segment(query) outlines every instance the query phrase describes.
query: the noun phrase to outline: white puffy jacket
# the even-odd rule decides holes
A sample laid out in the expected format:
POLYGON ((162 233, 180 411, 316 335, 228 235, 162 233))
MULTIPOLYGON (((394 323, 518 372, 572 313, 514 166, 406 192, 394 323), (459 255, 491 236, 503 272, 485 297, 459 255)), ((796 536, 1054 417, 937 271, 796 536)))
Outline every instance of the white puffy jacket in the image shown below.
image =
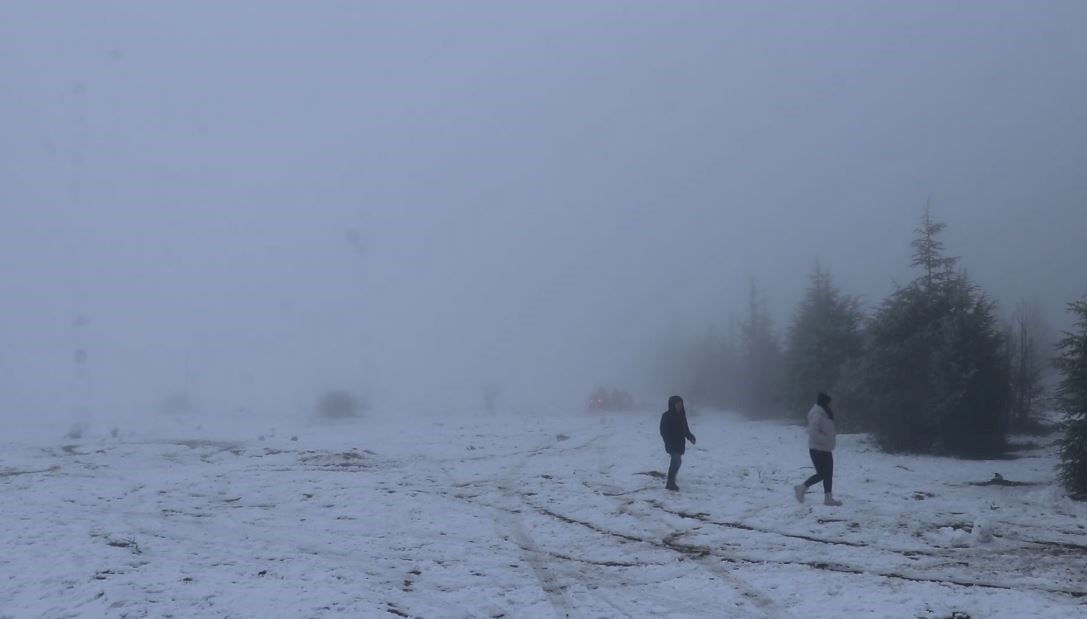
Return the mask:
POLYGON ((808 421, 809 449, 831 452, 836 448, 836 430, 834 422, 822 407, 817 404, 810 409, 807 417, 808 421))

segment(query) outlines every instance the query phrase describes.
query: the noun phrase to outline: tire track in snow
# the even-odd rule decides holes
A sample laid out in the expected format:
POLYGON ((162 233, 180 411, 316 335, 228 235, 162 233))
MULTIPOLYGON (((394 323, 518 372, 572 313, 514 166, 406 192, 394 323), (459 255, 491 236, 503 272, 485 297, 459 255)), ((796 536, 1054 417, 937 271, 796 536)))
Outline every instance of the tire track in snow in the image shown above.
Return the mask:
MULTIPOLYGON (((688 534, 691 530, 673 532, 660 540, 615 531, 590 522, 557 513, 545 507, 525 501, 539 513, 568 524, 581 526, 602 535, 616 539, 622 542, 645 545, 677 553, 694 560, 694 564, 715 578, 726 581, 736 593, 760 614, 769 617, 788 617, 785 611, 778 606, 776 602, 741 579, 720 566, 720 561, 713 563, 712 558, 728 561, 728 557, 716 554, 711 549, 683 544, 676 541, 681 537, 688 534)), ((646 518, 639 518, 645 523, 646 518)), ((738 563, 747 561, 730 561, 738 563)), ((657 525, 665 524, 657 521, 657 525)))
MULTIPOLYGON (((559 514, 542 507, 534 506, 543 514, 570 524, 576 524, 605 535, 630 542, 646 544, 660 548, 667 548, 694 558, 736 564, 798 566, 831 572, 884 578, 918 583, 951 585, 966 588, 978 588, 1011 591, 1055 594, 1076 599, 1087 599, 1087 591, 1080 591, 1046 587, 1022 586, 958 579, 950 579, 904 574, 893 572, 863 569, 841 564, 799 560, 769 560, 747 557, 731 553, 725 554, 712 547, 680 542, 682 537, 698 529, 698 527, 673 533, 659 543, 654 540, 610 530, 595 524, 559 514)), ((730 581, 733 575, 722 570, 721 574, 728 574, 730 581)), ((753 594, 759 593, 752 589, 753 594)))
MULTIPOLYGON (((1053 594, 1079 599, 1087 598, 1087 592, 1068 588, 1038 586, 1026 584, 1018 585, 975 579, 933 577, 896 570, 868 569, 849 565, 815 561, 797 560, 775 560, 765 561, 732 553, 722 553, 713 548, 682 543, 679 539, 700 527, 695 527, 684 531, 678 531, 664 539, 668 545, 691 554, 703 561, 710 559, 742 564, 774 564, 802 566, 818 570, 851 574, 860 574, 891 579, 922 583, 945 584, 968 588, 972 587, 1016 591, 1030 591, 1053 594)), ((891 553, 910 559, 921 556, 949 561, 960 557, 956 553, 936 550, 890 548, 846 540, 837 540, 759 527, 741 522, 713 521, 708 514, 687 512, 680 510, 669 510, 658 500, 649 500, 648 504, 661 511, 681 518, 697 520, 711 525, 765 535, 773 535, 809 543, 825 544, 872 550, 878 553, 891 553)), ((645 489, 626 490, 599 484, 601 496, 617 497, 636 493, 645 489)), ((591 523, 579 522, 599 532, 617 536, 628 541, 632 536, 604 529, 591 523)), ((623 504, 624 513, 645 519, 645 515, 626 508, 634 502, 628 501, 623 504)), ((544 509, 543 513, 572 522, 577 521, 544 509)), ((1078 551, 1083 547, 1074 544, 1063 550, 1078 551)), ((603 454, 598 458, 601 463, 608 461, 603 454)), ((600 469, 601 476, 607 476, 602 465, 600 469)))
MULTIPOLYGON (((776 563, 807 566, 817 569, 844 573, 873 575, 888 578, 918 582, 945 583, 965 587, 976 587, 1020 591, 1028 590, 1065 595, 1075 598, 1087 597, 1087 591, 1079 591, 1052 587, 1020 586, 980 581, 957 579, 947 579, 886 571, 872 570, 840 564, 797 560, 795 561, 771 561, 776 563)), ((755 527, 737 522, 722 522, 709 519, 708 514, 693 514, 681 511, 669 510, 659 503, 650 502, 658 509, 681 518, 692 519, 720 527, 737 529, 750 532, 775 535, 812 543, 841 545, 887 553, 897 554, 904 557, 923 556, 939 559, 956 559, 956 554, 921 550, 902 550, 842 540, 834 540, 755 527)))
MULTIPOLYGON (((551 569, 550 561, 546 559, 549 555, 541 550, 538 544, 525 527, 521 516, 516 510, 495 510, 504 526, 510 533, 515 543, 521 551, 521 556, 529 565, 557 615, 561 617, 570 617, 574 607, 558 577, 551 569)), ((534 457, 553 449, 569 438, 559 434, 550 442, 529 452, 497 482, 498 488, 506 498, 522 503, 525 497, 515 487, 518 477, 534 457)))
MULTIPOLYGON (((519 543, 528 542, 524 555, 537 574, 542 586, 553 587, 549 594, 557 611, 568 617, 577 609, 567 594, 568 586, 563 584, 551 568, 550 561, 541 560, 542 556, 570 563, 582 563, 600 567, 620 568, 629 567, 641 567, 649 564, 642 562, 601 561, 542 550, 526 529, 519 509, 512 510, 491 506, 498 513, 506 515, 506 522, 520 539, 519 543)), ((531 495, 519 489, 516 483, 520 475, 534 457, 550 452, 569 439, 563 435, 559 435, 552 441, 530 452, 500 480, 499 486, 506 498, 516 501, 519 505, 540 512, 530 499, 531 495)), ((638 613, 625 610, 621 605, 591 586, 584 586, 585 593, 625 616, 634 617, 638 613)), ((560 453, 569 453, 594 445, 599 452, 599 445, 607 441, 607 432, 595 434, 584 442, 560 453)), ((584 585, 585 574, 578 574, 577 583, 584 585)), ((604 466, 606 460, 600 459, 600 465, 604 466)), ((637 584, 628 582, 632 587, 637 584)))
MULTIPOLYGON (((516 455, 469 457, 457 460, 447 458, 429 460, 449 482, 447 490, 418 491, 461 502, 472 507, 491 513, 501 530, 509 534, 502 538, 513 543, 518 549, 523 562, 528 564, 556 614, 563 617, 577 616, 578 607, 568 593, 570 582, 585 586, 585 572, 575 576, 563 573, 565 569, 555 569, 562 564, 579 564, 601 568, 634 568, 652 564, 633 562, 598 560, 571 555, 542 548, 523 521, 523 510, 532 506, 526 503, 527 495, 518 489, 523 471, 535 457, 548 453, 565 454, 583 450, 601 439, 596 435, 567 449, 556 449, 568 441, 570 437, 560 434, 524 454, 498 478, 459 482, 445 466, 452 460, 460 463, 506 458, 516 455), (484 486, 496 486, 505 506, 484 499, 478 489, 484 486), (464 492, 468 487, 478 491, 471 494, 464 492)), ((606 616, 636 616, 591 585, 586 585, 583 592, 619 614, 606 616)), ((631 587, 639 583, 625 582, 631 587)))
MULTIPOLYGON (((709 556, 699 553, 690 553, 685 546, 675 543, 674 540, 686 534, 686 531, 674 532, 664 537, 658 545, 644 539, 614 532, 599 527, 590 527, 597 532, 618 537, 625 540, 650 544, 677 552, 693 560, 695 565, 712 576, 724 582, 757 612, 768 617, 787 617, 786 613, 774 600, 739 577, 722 568, 719 562, 712 561, 709 556)), ((607 440, 602 440, 597 444, 599 471, 602 477, 608 476, 606 464, 611 462, 607 455, 608 445, 607 440)), ((549 515, 577 524, 585 525, 585 523, 563 517, 548 510, 533 506, 549 515)), ((645 514, 636 513, 628 510, 627 513, 645 523, 649 521, 645 514)), ((611 418, 606 416, 604 423, 606 436, 610 436, 611 418)), ((623 489, 612 487, 615 497, 624 493, 623 489)), ((667 523, 656 521, 655 525, 669 527, 667 523)))

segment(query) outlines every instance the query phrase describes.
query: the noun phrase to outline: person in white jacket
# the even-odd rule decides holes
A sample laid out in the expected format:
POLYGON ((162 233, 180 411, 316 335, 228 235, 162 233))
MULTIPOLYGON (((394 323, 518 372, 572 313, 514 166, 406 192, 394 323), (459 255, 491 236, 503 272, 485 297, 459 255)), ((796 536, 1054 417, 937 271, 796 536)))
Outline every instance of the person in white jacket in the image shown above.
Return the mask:
POLYGON ((821 481, 824 489, 824 504, 830 506, 839 506, 843 504, 833 496, 833 451, 836 446, 836 431, 833 411, 830 406, 832 400, 830 396, 819 392, 816 403, 808 412, 808 439, 810 456, 817 472, 801 484, 794 487, 796 499, 803 504, 807 489, 821 481))

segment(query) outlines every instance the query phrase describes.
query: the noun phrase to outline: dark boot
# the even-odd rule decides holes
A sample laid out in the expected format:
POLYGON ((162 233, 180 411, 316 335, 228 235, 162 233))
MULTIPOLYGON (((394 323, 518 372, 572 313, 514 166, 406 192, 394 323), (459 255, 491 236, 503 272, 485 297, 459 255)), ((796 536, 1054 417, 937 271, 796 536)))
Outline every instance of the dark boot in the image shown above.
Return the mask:
POLYGON ((671 460, 668 472, 666 487, 667 490, 678 491, 679 489, 675 482, 677 474, 681 464, 681 456, 678 454, 671 454, 671 460))

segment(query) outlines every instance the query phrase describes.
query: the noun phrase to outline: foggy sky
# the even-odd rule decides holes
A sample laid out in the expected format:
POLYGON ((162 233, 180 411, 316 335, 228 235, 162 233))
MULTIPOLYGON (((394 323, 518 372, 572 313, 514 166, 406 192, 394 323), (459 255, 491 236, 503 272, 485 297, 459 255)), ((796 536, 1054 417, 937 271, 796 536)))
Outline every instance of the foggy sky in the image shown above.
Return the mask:
POLYGON ((596 383, 622 385, 645 397, 668 396, 649 370, 662 338, 726 324, 743 309, 749 277, 758 280, 782 329, 818 258, 842 287, 873 305, 911 276, 908 240, 927 199, 949 227, 945 240, 973 277, 1009 310, 1019 298, 1037 298, 1054 325, 1064 325, 1063 305, 1087 292, 1087 78, 1087 4, 1080 2, 741 3, 543 2, 183 2, 163 2, 3 2, 0 18, 0 411, 14 415, 69 414, 80 400, 95 411, 154 409, 188 380, 205 410, 304 410, 324 388, 342 386, 364 392, 380 407, 477 406, 485 384, 500 384, 508 401, 575 403, 596 383), (89 353, 80 377, 71 356, 79 345, 89 353))

